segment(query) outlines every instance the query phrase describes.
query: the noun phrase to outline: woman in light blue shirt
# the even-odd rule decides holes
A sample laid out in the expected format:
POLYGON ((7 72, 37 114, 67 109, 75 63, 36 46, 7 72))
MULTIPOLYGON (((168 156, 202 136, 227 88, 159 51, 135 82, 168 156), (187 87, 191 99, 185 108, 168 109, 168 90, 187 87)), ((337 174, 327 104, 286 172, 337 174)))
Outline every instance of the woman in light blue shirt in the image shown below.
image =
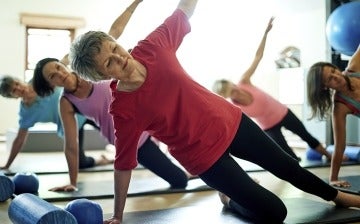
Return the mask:
MULTIPOLYGON (((21 150, 25 142, 28 135, 28 130, 37 123, 53 123, 57 125, 57 133, 59 137, 63 137, 63 132, 62 125, 58 110, 59 100, 63 90, 62 88, 56 88, 53 94, 46 97, 39 97, 33 89, 31 83, 26 83, 16 78, 6 75, 0 78, 0 93, 3 97, 16 99, 21 98, 19 114, 19 129, 12 145, 9 157, 5 165, 0 167, 2 169, 9 169, 9 168, 18 154, 21 150)), ((85 155, 83 147, 83 139, 79 137, 79 168, 88 168, 100 164, 111 163, 112 161, 102 157, 98 160, 85 155)), ((83 128, 86 123, 90 123, 83 115, 77 115, 77 126, 80 136, 83 135, 83 128)))

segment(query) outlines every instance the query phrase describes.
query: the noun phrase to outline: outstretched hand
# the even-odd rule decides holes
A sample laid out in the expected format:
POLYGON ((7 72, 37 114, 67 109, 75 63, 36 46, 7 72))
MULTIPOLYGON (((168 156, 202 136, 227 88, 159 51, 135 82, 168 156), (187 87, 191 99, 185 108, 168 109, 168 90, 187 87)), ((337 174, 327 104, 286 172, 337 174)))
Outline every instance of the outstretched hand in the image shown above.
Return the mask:
POLYGON ((347 181, 338 180, 336 181, 330 181, 330 185, 337 187, 342 187, 347 188, 351 187, 351 184, 347 181))
POLYGON ((121 221, 118 219, 114 217, 112 217, 108 219, 103 221, 103 224, 121 224, 121 221))
POLYGON ((3 166, 1 168, 0 166, 0 170, 4 170, 8 171, 9 167, 3 166))
POLYGON ((66 192, 71 192, 76 191, 78 190, 76 186, 70 184, 68 185, 63 186, 59 187, 55 187, 48 190, 50 191, 61 192, 61 191, 66 192))
POLYGON ((271 17, 268 23, 268 25, 265 31, 265 33, 267 33, 272 29, 274 18, 275 20, 275 17, 271 17))

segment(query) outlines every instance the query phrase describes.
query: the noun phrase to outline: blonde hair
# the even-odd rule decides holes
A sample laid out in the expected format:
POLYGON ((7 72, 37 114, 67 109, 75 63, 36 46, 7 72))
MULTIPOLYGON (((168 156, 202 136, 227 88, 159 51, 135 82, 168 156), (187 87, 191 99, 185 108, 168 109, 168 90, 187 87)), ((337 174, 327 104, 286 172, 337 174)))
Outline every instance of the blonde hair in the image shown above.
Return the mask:
POLYGON ((222 80, 216 80, 213 85, 213 92, 214 92, 223 97, 226 98, 230 97, 231 91, 232 82, 229 81, 224 79, 220 79, 222 80))

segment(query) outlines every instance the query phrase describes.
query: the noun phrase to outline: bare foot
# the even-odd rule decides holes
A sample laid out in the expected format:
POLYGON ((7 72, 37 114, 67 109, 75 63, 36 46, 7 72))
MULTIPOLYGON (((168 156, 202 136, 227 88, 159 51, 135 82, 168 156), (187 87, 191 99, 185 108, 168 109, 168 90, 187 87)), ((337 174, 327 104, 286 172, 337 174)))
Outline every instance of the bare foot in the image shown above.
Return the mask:
MULTIPOLYGON (((228 196, 223 193, 219 191, 218 194, 221 201, 226 208, 229 208, 230 207, 229 203, 230 199, 228 196)), ((257 183, 259 183, 259 180, 253 177, 252 176, 252 180, 257 183)))
POLYGON ((186 173, 186 174, 188 178, 188 180, 198 179, 200 177, 197 175, 193 175, 189 173, 186 173))
POLYGON ((107 146, 106 144, 105 150, 109 152, 115 153, 116 150, 114 145, 110 144, 108 144, 107 146))
POLYGON ((348 181, 338 180, 336 181, 330 181, 330 185, 337 187, 340 187, 347 188, 351 187, 351 185, 348 181))
POLYGON ((257 178, 253 177, 251 177, 252 180, 258 184, 260 183, 260 182, 257 178))
POLYGON ((108 159, 105 155, 101 155, 100 160, 99 158, 96 162, 96 165, 105 165, 114 163, 114 159, 108 159))
POLYGON ((221 201, 225 207, 229 208, 229 204, 230 198, 223 193, 222 192, 218 192, 218 194, 220 198, 221 201))

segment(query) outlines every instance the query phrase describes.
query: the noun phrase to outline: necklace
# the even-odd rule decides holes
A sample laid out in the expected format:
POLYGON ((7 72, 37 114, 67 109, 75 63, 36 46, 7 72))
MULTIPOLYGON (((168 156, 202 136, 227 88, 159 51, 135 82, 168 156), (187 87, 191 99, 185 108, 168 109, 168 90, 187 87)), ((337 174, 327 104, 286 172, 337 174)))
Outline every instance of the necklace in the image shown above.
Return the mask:
POLYGON ((76 86, 74 90, 66 90, 65 88, 65 92, 68 93, 73 94, 74 93, 78 90, 80 82, 78 75, 75 75, 76 79, 76 86))

